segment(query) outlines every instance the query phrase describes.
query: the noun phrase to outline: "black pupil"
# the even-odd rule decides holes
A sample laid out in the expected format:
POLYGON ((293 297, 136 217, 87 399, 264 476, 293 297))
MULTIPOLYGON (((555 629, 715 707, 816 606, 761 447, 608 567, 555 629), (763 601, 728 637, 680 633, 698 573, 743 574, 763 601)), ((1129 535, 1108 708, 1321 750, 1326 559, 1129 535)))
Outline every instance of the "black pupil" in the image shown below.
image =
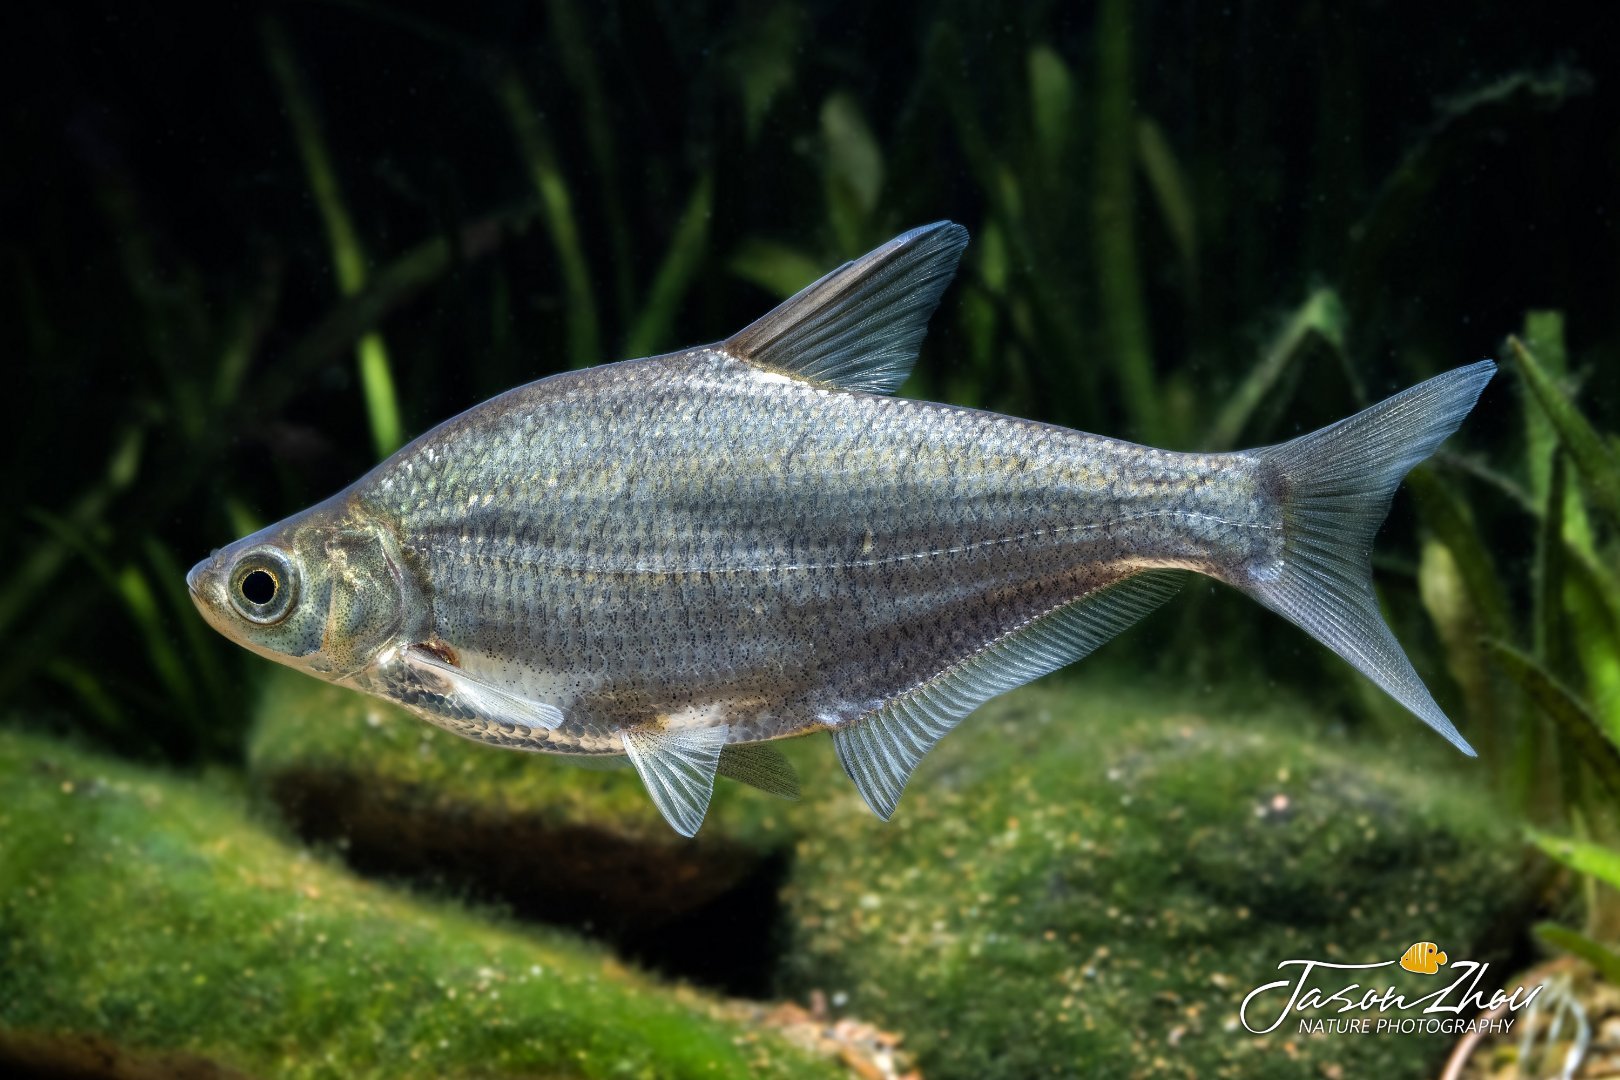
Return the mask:
POLYGON ((243 596, 249 603, 262 606, 269 603, 275 596, 277 587, 275 578, 268 572, 262 569, 250 571, 241 581, 240 590, 243 596))

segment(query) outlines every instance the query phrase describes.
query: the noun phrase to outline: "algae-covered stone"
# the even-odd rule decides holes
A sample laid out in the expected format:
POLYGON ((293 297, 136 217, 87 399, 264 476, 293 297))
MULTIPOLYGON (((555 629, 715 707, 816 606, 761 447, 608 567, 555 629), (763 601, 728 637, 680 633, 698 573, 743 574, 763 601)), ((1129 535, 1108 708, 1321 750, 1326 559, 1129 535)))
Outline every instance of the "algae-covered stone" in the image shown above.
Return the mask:
MULTIPOLYGON (((777 990, 804 1001, 823 991, 836 1006, 903 1033, 929 1078, 1058 1075, 1287 1076, 1428 1075, 1450 1040, 1440 1035, 1301 1035, 1296 1022, 1257 1037, 1237 1023, 1238 1004, 1287 960, 1390 961, 1415 941, 1436 941, 1454 957, 1489 959, 1493 930, 1510 925, 1523 895, 1517 843, 1477 770, 1414 728, 1409 739, 1355 744, 1296 707, 1257 711, 1099 681, 1094 670, 994 701, 926 757, 889 824, 875 819, 843 776, 824 738, 783 744, 804 775, 805 801, 794 806, 723 781, 698 841, 681 841, 657 815, 633 773, 582 772, 551 759, 472 745, 366 699, 295 676, 276 681, 265 700, 252 749, 253 769, 308 832, 349 838, 352 852, 392 855, 389 866, 440 871, 473 861, 498 893, 544 915, 537 892, 603 920, 659 921, 730 894, 763 862, 782 860, 787 878, 776 959, 777 990)), ((730 950, 741 935, 726 925, 713 935, 653 932, 712 952, 730 950)), ((746 903, 769 917, 775 897, 754 892, 746 903)))
MULTIPOLYGON (((587 922, 606 932, 654 929, 734 890, 791 845, 794 805, 721 778, 703 828, 694 842, 677 835, 660 816, 632 769, 588 770, 551 756, 488 747, 451 735, 383 702, 288 671, 270 678, 249 748, 249 769, 306 837, 342 841, 354 863, 365 869, 446 877, 507 901, 525 914, 565 922, 587 922)), ((828 769, 834 769, 830 747, 817 740, 828 769)))
MULTIPOLYGON (((1492 931, 1523 897, 1517 844, 1478 776, 1461 780, 1444 764, 1444 748, 1356 746, 1284 711, 1267 715, 1167 713, 1162 696, 1114 690, 1090 696, 1033 688, 993 704, 940 744, 913 778, 891 824, 875 822, 853 793, 831 800, 799 842, 787 902, 790 939, 781 989, 796 995, 820 990, 866 1018, 901 1029, 929 1079, 1041 1076, 1430 1076, 1455 1035, 1302 1035, 1296 1019, 1261 1037, 1239 1025, 1239 1003, 1252 988, 1291 975, 1277 968, 1287 958, 1359 963, 1393 960, 1415 941, 1437 941, 1455 958, 1489 959, 1492 931)), ((1438 988, 1390 967, 1356 981, 1417 995, 1438 988)))
POLYGON ((664 985, 622 967, 600 950, 558 933, 522 930, 369 883, 283 842, 247 819, 234 797, 17 733, 0 734, 0 1060, 78 1068, 89 1054, 128 1073, 220 1075, 216 1068, 273 1076, 454 1076, 707 1077, 764 1074, 797 1077, 842 1075, 832 1064, 806 1054, 714 998, 664 985))

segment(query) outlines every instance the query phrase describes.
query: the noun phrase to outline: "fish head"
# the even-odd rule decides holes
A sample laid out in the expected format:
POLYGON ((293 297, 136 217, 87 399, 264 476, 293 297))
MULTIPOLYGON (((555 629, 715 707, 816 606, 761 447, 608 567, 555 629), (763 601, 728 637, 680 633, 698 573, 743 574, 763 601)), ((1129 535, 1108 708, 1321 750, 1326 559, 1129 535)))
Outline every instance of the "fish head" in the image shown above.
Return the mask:
POLYGON ((317 507, 221 548, 189 570, 187 583, 191 598, 206 621, 224 636, 260 655, 330 681, 340 681, 369 666, 382 652, 404 642, 413 591, 389 529, 358 516, 317 507))

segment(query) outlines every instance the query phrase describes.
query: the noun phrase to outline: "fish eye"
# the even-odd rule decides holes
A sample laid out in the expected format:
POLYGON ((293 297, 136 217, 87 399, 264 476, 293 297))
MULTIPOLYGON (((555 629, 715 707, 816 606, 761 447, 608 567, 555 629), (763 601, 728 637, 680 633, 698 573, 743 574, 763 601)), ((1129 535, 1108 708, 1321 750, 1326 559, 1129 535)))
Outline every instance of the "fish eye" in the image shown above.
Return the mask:
POLYGON ((232 569, 228 593, 232 605, 243 618, 261 625, 269 625, 280 621, 288 614, 296 597, 298 580, 293 563, 279 550, 269 546, 249 551, 239 558, 232 569))
POLYGON ((278 582, 270 572, 262 569, 253 569, 245 576, 239 586, 244 599, 254 606, 263 606, 271 603, 278 588, 278 582))

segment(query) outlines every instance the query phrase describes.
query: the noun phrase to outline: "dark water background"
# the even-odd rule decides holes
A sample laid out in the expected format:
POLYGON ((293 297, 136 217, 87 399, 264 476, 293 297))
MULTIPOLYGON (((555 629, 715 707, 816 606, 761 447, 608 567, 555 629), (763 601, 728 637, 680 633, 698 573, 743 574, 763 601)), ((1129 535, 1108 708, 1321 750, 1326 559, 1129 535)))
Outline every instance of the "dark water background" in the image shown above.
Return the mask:
MULTIPOLYGON (((1530 308, 1562 310, 1580 403, 1602 429, 1614 430, 1620 298, 1620 33, 1606 5, 1235 3, 1113 4, 280 4, 197 6, 64 5, 8 17, 0 319, 11 382, 0 553, 0 698, 21 723, 89 737, 132 755, 192 762, 239 754, 247 693, 263 664, 206 632, 185 603, 179 571, 218 544, 307 505, 356 478, 378 455, 354 348, 363 331, 379 332, 405 437, 510 386, 572 365, 717 340, 799 283, 911 225, 951 217, 977 237, 906 390, 1179 448, 1264 443, 1331 420, 1397 387, 1500 350, 1530 308), (366 273, 347 300, 294 120, 311 117, 366 273), (1249 410, 1233 399, 1313 294, 1339 329, 1299 335, 1249 410)), ((1172 679, 1251 678, 1315 692, 1352 723, 1363 715, 1345 669, 1294 631, 1230 595, 1201 590, 1116 655, 1172 679)), ((1439 476, 1471 509, 1517 621, 1526 616, 1534 525, 1500 486, 1454 467, 1439 476)), ((1444 702, 1459 703, 1416 595, 1414 512, 1403 498, 1380 545, 1381 584, 1401 634, 1444 702)), ((1453 447, 1511 477, 1519 467, 1518 404, 1502 377, 1453 447)))

